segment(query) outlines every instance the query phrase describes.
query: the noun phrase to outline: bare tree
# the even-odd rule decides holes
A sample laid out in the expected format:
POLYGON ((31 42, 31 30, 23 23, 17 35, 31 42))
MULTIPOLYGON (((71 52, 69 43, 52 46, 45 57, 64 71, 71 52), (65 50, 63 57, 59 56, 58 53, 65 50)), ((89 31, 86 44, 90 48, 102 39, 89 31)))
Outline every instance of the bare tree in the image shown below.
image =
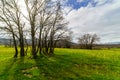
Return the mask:
POLYGON ((43 5, 43 3, 47 0, 34 0, 28 1, 30 0, 24 0, 26 5, 28 16, 26 17, 29 22, 30 26, 31 30, 30 28, 31 32, 30 35, 31 33, 32 47, 32 56, 35 58, 37 55, 37 48, 36 50, 37 45, 36 38, 36 34, 38 27, 37 28, 38 23, 37 25, 38 20, 37 22, 38 12, 42 10, 41 9, 43 5))
MULTIPOLYGON (((25 49, 24 51, 25 43, 27 43, 26 39, 25 39, 26 37, 24 36, 26 33, 30 35, 29 37, 31 37, 31 51, 33 58, 36 58, 38 52, 41 54, 52 55, 54 54, 54 50, 56 42, 66 34, 67 30, 66 26, 67 24, 66 20, 65 22, 64 19, 63 14, 61 9, 61 5, 59 1, 53 2, 51 1, 53 0, 24 0, 26 8, 27 9, 25 9, 27 13, 23 13, 23 12, 21 9, 21 5, 19 5, 19 1, 17 0, 0 0, 1 1, 0 8, 1 13, 0 18, 0 20, 3 24, 1 28, 3 30, 9 33, 13 36, 14 43, 16 52, 15 57, 17 57, 18 53, 17 47, 17 43, 16 40, 20 41, 19 42, 20 48, 20 55, 21 57, 25 55, 25 49), (26 29, 28 30, 24 31, 26 27, 26 29)), ((27 52, 27 49, 26 50, 27 52)))
POLYGON ((72 39, 73 35, 72 37, 73 32, 69 29, 68 29, 66 34, 61 38, 57 40, 56 45, 55 47, 64 48, 71 48, 72 46, 72 39))
MULTIPOLYGON (((20 48, 20 55, 21 57, 25 55, 24 52, 24 40, 23 33, 24 23, 22 23, 22 22, 21 18, 22 20, 20 9, 18 4, 18 0, 9 0, 11 1, 7 0, 1 0, 2 5, 1 8, 1 12, 2 10, 1 14, 5 16, 0 16, 0 17, 3 23, 4 22, 6 25, 6 27, 2 27, 3 30, 8 29, 5 31, 11 32, 13 36, 14 44, 17 49, 16 38, 19 40, 20 48)), ((15 55, 16 58, 18 53, 15 55)))
POLYGON ((1 0, 1 4, 0 7, 1 5, 0 9, 1 13, 0 18, 1 23, 3 23, 3 27, 0 28, 5 31, 6 31, 6 32, 11 34, 12 35, 15 48, 15 53, 14 57, 17 57, 18 53, 17 45, 16 40, 15 33, 12 22, 11 21, 9 18, 10 17, 6 14, 8 14, 5 9, 5 1, 1 0))
POLYGON ((52 55, 54 52, 54 47, 57 40, 59 38, 65 33, 65 28, 66 22, 64 22, 64 19, 62 14, 60 2, 59 1, 57 2, 51 3, 51 1, 49 0, 33 0, 31 4, 28 0, 25 0, 26 5, 28 13, 28 17, 27 19, 29 22, 31 27, 31 31, 32 47, 32 53, 33 57, 36 57, 37 55, 38 50, 40 54, 45 53, 43 54, 52 55), (36 37, 39 40, 37 41, 36 42, 36 37), (38 33, 38 36, 35 35, 38 33), (29 5, 30 4, 32 5, 29 5))
POLYGON ((69 29, 68 33, 64 39, 66 41, 64 43, 66 48, 70 48, 72 45, 72 39, 73 35, 72 37, 73 32, 70 30, 69 29))
POLYGON ((52 6, 51 10, 55 10, 51 12, 52 14, 51 18, 50 16, 48 27, 46 31, 45 31, 47 35, 45 37, 45 41, 47 42, 44 42, 46 46, 45 45, 46 49, 46 53, 49 55, 53 55, 54 54, 54 50, 55 46, 57 40, 61 38, 63 35, 64 33, 65 35, 66 29, 67 31, 66 26, 67 22, 65 21, 64 20, 63 14, 61 10, 61 6, 59 1, 57 2, 56 3, 56 4, 52 6))
POLYGON ((91 35, 93 34, 86 34, 82 35, 82 36, 78 38, 78 42, 79 42, 81 48, 92 49, 94 44, 99 41, 100 38, 95 34, 91 35))

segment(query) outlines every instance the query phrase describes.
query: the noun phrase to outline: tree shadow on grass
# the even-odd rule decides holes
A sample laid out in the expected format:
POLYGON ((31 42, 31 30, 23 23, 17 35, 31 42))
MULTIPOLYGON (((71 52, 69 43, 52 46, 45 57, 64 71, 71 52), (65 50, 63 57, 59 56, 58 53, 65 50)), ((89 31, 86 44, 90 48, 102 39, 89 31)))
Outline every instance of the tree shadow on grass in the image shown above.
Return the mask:
POLYGON ((82 58, 83 57, 77 58, 75 58, 68 55, 56 55, 53 57, 37 57, 39 58, 35 59, 36 65, 38 67, 40 75, 39 75, 42 79, 47 80, 89 80, 98 79, 105 80, 109 80, 107 76, 107 75, 111 74, 109 73, 111 70, 109 68, 109 67, 111 64, 111 62, 110 61, 105 59, 103 61, 103 58, 94 57, 86 56, 82 58), (97 76, 101 76, 96 78, 97 77, 92 78, 93 74, 96 74, 97 76), (100 74, 105 74, 103 75, 102 75, 100 74), (109 72, 108 71, 109 69, 109 72), (107 73, 104 73, 105 72, 107 73))
POLYGON ((15 74, 13 74, 17 76, 14 76, 14 80, 33 80, 31 79, 32 77, 32 75, 28 72, 23 70, 26 70, 31 68, 35 65, 29 61, 32 61, 32 59, 28 59, 27 57, 21 57, 23 58, 19 58, 17 61, 15 70, 15 74))
POLYGON ((14 65, 16 64, 16 60, 18 59, 15 58, 11 58, 7 60, 1 62, 1 67, 2 69, 0 75, 0 79, 3 80, 11 80, 8 78, 12 78, 12 76, 11 76, 14 72, 14 65))
POLYGON ((69 56, 65 55, 58 55, 60 56, 55 55, 54 57, 37 57, 39 58, 35 59, 36 65, 38 68, 40 72, 40 75, 43 79, 48 80, 59 80, 57 79, 62 80, 71 80, 72 78, 72 80, 76 78, 77 80, 77 76, 80 77, 80 75, 74 71, 73 71, 70 69, 74 66, 73 63, 70 62, 72 61, 69 56))
MULTIPOLYGON (((20 58, 16 59, 12 58, 0 63, 1 64, 0 69, 3 71, 0 71, 0 80, 86 80, 97 79, 99 78, 94 78, 90 77, 93 73, 95 74, 93 70, 95 69, 99 71, 101 70, 102 72, 100 73, 103 73, 103 68, 105 73, 108 69, 107 66, 112 64, 107 60, 103 60, 99 58, 91 57, 82 57, 78 58, 67 55, 56 55, 52 57, 48 57, 42 56, 44 57, 39 56, 35 59, 29 59, 25 57, 26 58, 20 58), (1 67, 2 65, 2 69, 1 67)), ((104 78, 104 80, 109 80, 106 78, 104 78)))
POLYGON ((28 63, 24 63, 24 58, 9 58, 11 59, 6 59, 8 60, 1 62, 4 64, 2 65, 1 63, 2 69, 0 70, 2 70, 0 74, 0 80, 25 80, 29 80, 29 78, 25 77, 23 73, 20 71, 23 69, 29 66, 29 65, 26 64, 28 63), (26 78, 27 78, 28 79, 26 79, 26 78))

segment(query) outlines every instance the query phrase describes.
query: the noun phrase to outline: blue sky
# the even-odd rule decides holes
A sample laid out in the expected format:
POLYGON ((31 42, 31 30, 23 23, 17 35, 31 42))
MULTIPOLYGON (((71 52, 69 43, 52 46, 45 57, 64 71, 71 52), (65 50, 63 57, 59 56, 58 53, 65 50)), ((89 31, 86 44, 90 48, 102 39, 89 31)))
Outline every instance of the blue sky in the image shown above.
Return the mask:
POLYGON ((82 34, 87 33, 91 33, 91 34, 95 33, 99 36, 101 37, 101 42, 105 43, 108 42, 120 42, 120 34, 119 36, 120 32, 120 1, 118 0, 67 0, 66 5, 64 9, 64 12, 68 14, 65 14, 65 19, 69 21, 69 25, 68 26, 73 29, 72 30, 76 38, 78 37, 82 34))
POLYGON ((95 7, 97 3, 96 1, 92 0, 84 0, 80 2, 77 0, 68 0, 66 4, 69 6, 71 6, 75 9, 79 9, 81 7, 86 7, 90 2, 94 8, 95 7))

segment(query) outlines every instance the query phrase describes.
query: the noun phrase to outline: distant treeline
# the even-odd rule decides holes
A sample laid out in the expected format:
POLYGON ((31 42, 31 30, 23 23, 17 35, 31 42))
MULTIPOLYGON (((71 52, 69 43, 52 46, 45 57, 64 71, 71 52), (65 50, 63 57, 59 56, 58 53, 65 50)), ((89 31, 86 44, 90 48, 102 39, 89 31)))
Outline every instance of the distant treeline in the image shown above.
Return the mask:
MULTIPOLYGON (((80 44, 68 41, 65 39, 60 39, 62 40, 58 40, 55 46, 57 48, 76 48, 85 49, 85 47, 81 46, 84 44, 80 44)), ((120 48, 120 44, 94 44, 92 49, 96 49, 109 48, 107 49, 114 48, 120 48)), ((0 45, 4 45, 6 47, 13 47, 14 46, 13 41, 12 39, 6 39, 2 38, 1 40, 0 38, 0 45)), ((26 40, 28 45, 31 46, 31 41, 32 40, 28 39, 26 40)), ((19 46, 19 41, 17 45, 19 46)))

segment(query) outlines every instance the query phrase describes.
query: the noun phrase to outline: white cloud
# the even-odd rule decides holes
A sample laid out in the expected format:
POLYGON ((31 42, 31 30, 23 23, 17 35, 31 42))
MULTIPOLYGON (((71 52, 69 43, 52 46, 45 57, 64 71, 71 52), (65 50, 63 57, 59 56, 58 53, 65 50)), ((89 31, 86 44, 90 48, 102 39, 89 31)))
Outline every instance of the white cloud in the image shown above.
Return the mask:
MULTIPOLYGON (((75 34, 77 38, 81 33, 94 33, 98 34, 101 38, 102 43, 103 42, 114 41, 112 42, 116 41, 120 41, 120 30, 119 32, 120 28, 120 1, 118 0, 114 0, 110 2, 103 5, 97 5, 96 7, 92 7, 90 3, 87 7, 81 7, 80 9, 76 10, 75 9, 71 10, 67 16, 66 17, 66 18, 69 22, 69 27, 74 29, 72 29, 74 32, 74 36, 75 34)), ((106 0, 104 0, 96 0, 101 3, 98 4, 101 4, 105 2, 102 2, 106 0)))
POLYGON ((110 0, 93 0, 99 4, 96 5, 102 5, 109 1, 112 1, 110 0))

